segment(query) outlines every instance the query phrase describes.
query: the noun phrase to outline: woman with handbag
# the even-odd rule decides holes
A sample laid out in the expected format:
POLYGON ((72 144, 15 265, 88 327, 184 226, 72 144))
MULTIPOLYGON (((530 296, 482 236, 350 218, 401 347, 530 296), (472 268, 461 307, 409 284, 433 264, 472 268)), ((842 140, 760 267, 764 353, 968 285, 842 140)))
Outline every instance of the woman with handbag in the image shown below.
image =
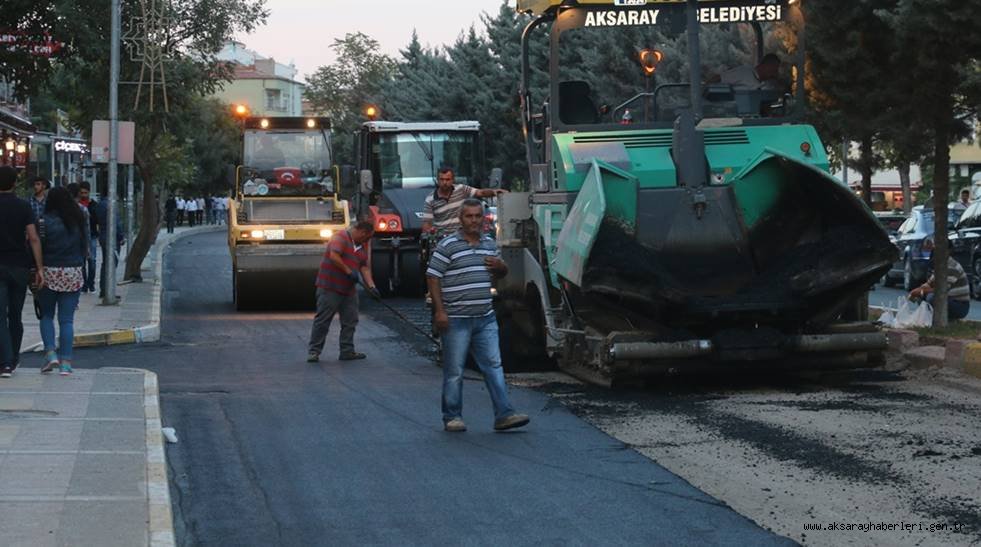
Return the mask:
POLYGON ((45 363, 40 372, 45 373, 59 366, 61 375, 72 374, 73 323, 81 289, 84 283, 83 266, 89 251, 89 232, 85 217, 79 206, 64 187, 56 187, 49 192, 43 215, 40 220, 45 283, 38 293, 41 311, 40 326, 45 363), (54 321, 57 316, 59 334, 56 342, 54 321))

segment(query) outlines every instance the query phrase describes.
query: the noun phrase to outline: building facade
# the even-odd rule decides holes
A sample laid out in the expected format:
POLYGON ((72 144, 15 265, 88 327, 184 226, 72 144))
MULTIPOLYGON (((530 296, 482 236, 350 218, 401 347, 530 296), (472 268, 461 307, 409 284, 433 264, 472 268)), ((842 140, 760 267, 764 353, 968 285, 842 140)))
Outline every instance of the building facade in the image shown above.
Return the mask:
POLYGON ((20 102, 15 98, 13 85, 0 77, 0 165, 8 165, 18 169, 27 169, 31 140, 35 137, 36 127, 30 122, 30 107, 29 102, 20 102))
POLYGON ((285 65, 248 49, 241 42, 228 42, 218 55, 219 59, 232 64, 233 80, 225 84, 216 96, 228 104, 244 104, 248 106, 253 116, 275 117, 280 116, 303 116, 302 102, 305 85, 296 80, 298 72, 294 65, 285 65))

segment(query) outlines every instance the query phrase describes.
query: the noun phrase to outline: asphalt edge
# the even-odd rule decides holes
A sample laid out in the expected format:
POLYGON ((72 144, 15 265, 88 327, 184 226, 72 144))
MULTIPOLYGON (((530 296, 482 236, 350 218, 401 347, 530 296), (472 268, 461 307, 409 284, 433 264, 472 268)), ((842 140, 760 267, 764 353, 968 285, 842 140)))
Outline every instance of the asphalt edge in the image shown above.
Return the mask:
MULTIPOLYGON (((206 226, 187 229, 179 233, 158 248, 154 254, 154 285, 151 298, 151 322, 143 326, 126 329, 80 334, 74 337, 73 346, 79 348, 101 347, 119 345, 150 343, 159 341, 161 337, 161 329, 160 324, 162 309, 163 280, 162 275, 164 255, 173 244, 187 237, 200 234, 227 230, 226 226, 206 226)), ((35 352, 41 351, 43 345, 39 343, 22 351, 35 352)))
POLYGON ((157 375, 153 372, 144 370, 144 398, 146 461, 146 476, 148 507, 148 545, 155 547, 174 547, 176 543, 170 495, 166 456, 163 444, 162 428, 157 375))

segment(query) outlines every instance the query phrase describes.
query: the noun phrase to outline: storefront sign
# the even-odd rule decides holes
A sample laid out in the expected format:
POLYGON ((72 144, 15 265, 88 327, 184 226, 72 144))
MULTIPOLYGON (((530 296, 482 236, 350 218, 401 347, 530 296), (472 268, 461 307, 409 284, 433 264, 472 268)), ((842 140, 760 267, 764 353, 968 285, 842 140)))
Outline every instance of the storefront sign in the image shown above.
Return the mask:
POLYGON ((54 143, 54 150, 57 152, 78 153, 83 154, 88 152, 88 148, 85 143, 71 141, 55 140, 54 143))
POLYGON ((51 57, 58 53, 63 47, 65 43, 53 40, 49 34, 33 35, 20 31, 0 30, 0 46, 5 46, 9 51, 16 52, 26 52, 33 56, 46 57, 51 57))

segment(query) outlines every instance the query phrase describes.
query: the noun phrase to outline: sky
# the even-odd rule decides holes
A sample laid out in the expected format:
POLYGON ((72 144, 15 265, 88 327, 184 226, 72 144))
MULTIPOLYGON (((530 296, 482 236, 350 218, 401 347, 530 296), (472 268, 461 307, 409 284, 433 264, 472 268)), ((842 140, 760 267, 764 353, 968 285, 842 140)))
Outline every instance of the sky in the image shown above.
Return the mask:
POLYGON ((394 55, 409 43, 413 29, 417 30, 421 43, 432 46, 450 44, 473 23, 481 30, 480 16, 484 12, 496 14, 504 0, 267 0, 266 4, 270 14, 265 25, 251 34, 236 36, 248 48, 284 64, 294 63, 299 70, 298 79, 302 80, 321 66, 330 63, 334 57, 330 46, 336 38, 343 38, 345 34, 360 31, 379 41, 383 53, 394 55))

